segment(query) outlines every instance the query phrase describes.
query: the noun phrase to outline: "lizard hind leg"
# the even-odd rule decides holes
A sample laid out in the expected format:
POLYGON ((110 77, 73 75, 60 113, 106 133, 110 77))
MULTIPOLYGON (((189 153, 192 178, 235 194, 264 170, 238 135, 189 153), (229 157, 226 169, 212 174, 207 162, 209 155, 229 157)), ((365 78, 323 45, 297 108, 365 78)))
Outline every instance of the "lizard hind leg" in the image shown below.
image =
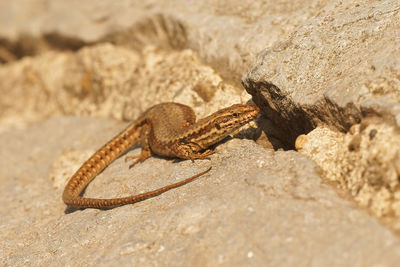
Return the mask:
POLYGON ((149 158, 153 155, 150 148, 149 141, 149 136, 151 129, 150 125, 145 125, 141 130, 140 138, 141 146, 141 153, 137 155, 127 156, 125 158, 125 162, 126 162, 130 159, 136 159, 133 163, 129 165, 129 168, 131 168, 136 165, 136 164, 144 161, 149 158))

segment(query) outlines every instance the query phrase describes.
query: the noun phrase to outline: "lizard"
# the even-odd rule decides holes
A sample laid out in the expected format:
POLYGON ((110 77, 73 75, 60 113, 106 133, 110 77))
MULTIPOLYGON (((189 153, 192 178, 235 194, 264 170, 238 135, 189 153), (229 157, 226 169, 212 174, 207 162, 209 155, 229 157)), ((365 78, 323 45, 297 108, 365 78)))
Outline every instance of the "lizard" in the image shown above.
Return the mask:
POLYGON ((132 159, 137 159, 128 167, 131 168, 138 163, 144 161, 153 155, 193 160, 198 159, 208 159, 214 152, 210 147, 237 131, 244 125, 251 121, 259 112, 259 107, 251 105, 236 104, 218 111, 196 122, 196 117, 193 109, 188 106, 178 103, 170 102, 158 104, 148 109, 136 120, 130 124, 122 131, 98 150, 79 168, 66 185, 62 197, 64 202, 67 206, 78 209, 90 208, 107 209, 137 202, 159 195, 169 190, 183 185, 210 171, 211 167, 204 171, 186 179, 149 192, 126 197, 105 199, 83 197, 82 193, 89 183, 110 164, 133 146, 140 143, 141 151, 139 155, 125 157, 125 161, 132 159))

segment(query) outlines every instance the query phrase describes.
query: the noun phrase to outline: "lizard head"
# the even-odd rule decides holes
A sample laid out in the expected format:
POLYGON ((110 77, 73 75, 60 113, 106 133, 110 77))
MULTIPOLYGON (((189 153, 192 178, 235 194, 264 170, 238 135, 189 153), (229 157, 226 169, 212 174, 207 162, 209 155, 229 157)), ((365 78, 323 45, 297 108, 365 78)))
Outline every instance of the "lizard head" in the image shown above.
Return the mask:
POLYGON ((193 133, 191 137, 191 141, 197 144, 204 149, 222 140, 233 133, 252 120, 257 116, 260 110, 257 106, 240 104, 236 104, 229 107, 222 109, 203 119, 194 125, 193 129, 193 133))

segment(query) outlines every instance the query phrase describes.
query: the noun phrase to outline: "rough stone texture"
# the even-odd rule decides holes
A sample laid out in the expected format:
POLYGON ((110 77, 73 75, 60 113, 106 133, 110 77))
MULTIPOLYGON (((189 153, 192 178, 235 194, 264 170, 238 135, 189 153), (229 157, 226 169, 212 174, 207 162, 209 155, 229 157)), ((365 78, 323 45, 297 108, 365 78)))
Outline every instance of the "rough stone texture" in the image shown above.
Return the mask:
POLYGON ((262 49, 271 45, 289 34, 299 25, 320 12, 321 8, 332 1, 311 0, 304 2, 286 0, 276 1, 255 1, 249 0, 234 2, 228 0, 218 1, 183 1, 179 0, 163 1, 154 0, 138 1, 115 1, 111 3, 106 0, 95 1, 87 0, 58 1, 44 0, 16 0, 11 2, 3 0, 0 4, 0 10, 4 10, 3 20, 0 24, 1 35, 6 39, 5 46, 18 56, 38 53, 51 47, 76 49, 86 44, 100 41, 110 41, 137 49, 150 44, 165 48, 189 48, 195 50, 206 63, 210 64, 226 77, 234 84, 239 84, 241 75, 246 71, 254 56, 262 49))
MULTIPOLYGON (((210 173, 182 187, 145 201, 106 211, 88 209, 65 214, 65 206, 61 200, 62 188, 55 184, 54 174, 62 173, 63 179, 57 181, 66 183, 65 174, 74 172, 69 166, 77 166, 85 159, 71 155, 75 152, 85 154, 96 149, 114 135, 124 124, 105 119, 56 117, 36 124, 22 130, 13 130, 0 133, 0 185, 1 216, 0 247, 0 266, 34 265, 39 266, 115 265, 126 266, 138 265, 213 266, 261 266, 267 263, 272 266, 379 266, 396 266, 400 257, 400 242, 396 236, 363 211, 358 209, 350 202, 339 197, 330 186, 323 183, 319 176, 319 167, 297 152, 278 152, 258 146, 252 141, 234 139, 217 147, 217 153, 211 156, 211 161, 182 161, 178 163, 160 158, 151 158, 129 170, 123 159, 119 159, 105 170, 87 189, 86 195, 107 197, 128 195, 164 185, 194 174, 212 165, 213 169, 210 173)), ((135 149, 128 154, 138 153, 140 149, 135 149)))
POLYGON ((377 118, 367 118, 360 124, 353 125, 350 131, 346 134, 332 131, 327 128, 319 127, 315 129, 307 135, 299 136, 296 142, 296 147, 298 151, 306 155, 322 167, 325 173, 324 177, 338 185, 341 189, 345 189, 362 207, 367 207, 375 215, 396 229, 400 231, 400 185, 399 181, 400 173, 400 134, 396 127, 383 122, 377 118))
POLYGON ((249 1, 184 1, 180 0, 100 1, 2 0, 0 4, 0 62, 5 63, 0 68, 0 201, 0 265, 70 265, 148 265, 241 266, 245 265, 300 266, 342 265, 359 266, 397 266, 400 258, 400 239, 369 215, 375 214, 392 229, 399 229, 399 111, 399 3, 395 1, 249 1), (121 158, 110 166, 88 188, 86 195, 112 197, 146 191, 192 175, 212 165, 213 171, 185 186, 143 202, 106 211, 88 210, 65 214, 60 197, 66 180, 95 149, 102 145, 122 127, 122 123, 105 119, 63 117, 67 115, 87 115, 131 120, 152 104, 167 101, 178 101, 192 106, 200 117, 232 103, 246 102, 249 98, 240 87, 240 78, 244 73, 243 84, 271 121, 261 118, 257 123, 268 136, 257 142, 267 146, 293 148, 297 137, 296 147, 321 167, 294 151, 274 151, 259 147, 251 141, 233 140, 219 146, 210 161, 180 162, 153 157, 129 171, 121 158), (340 186, 339 195, 346 197, 345 190, 366 210, 336 195, 331 182, 340 186))
POLYGON ((395 229, 400 229, 400 207, 398 203, 400 184, 399 158, 400 98, 400 1, 369 1, 357 2, 345 1, 323 8, 320 14, 297 28, 288 38, 262 51, 247 74, 243 78, 244 85, 255 101, 276 126, 272 135, 281 138, 288 148, 292 146, 297 137, 296 148, 319 164, 324 169, 324 175, 328 180, 336 182, 352 196, 362 206, 367 208, 395 229), (359 133, 348 132, 351 126, 358 125, 363 118, 375 116, 375 126, 379 134, 369 139, 367 130, 359 133), (298 136, 309 132, 318 125, 323 125, 327 128, 317 128, 306 136, 298 136), (329 128, 340 132, 332 132, 329 128))
POLYGON ((26 58, 20 61, 0 67, 0 96, 0 129, 42 119, 51 115, 58 114, 91 115, 130 120, 137 118, 144 110, 157 103, 172 101, 190 105, 202 117, 211 113, 222 107, 249 100, 249 96, 240 94, 238 90, 223 81, 221 77, 211 68, 201 63, 197 55, 192 50, 173 51, 169 52, 151 47, 144 48, 141 53, 118 46, 105 43, 82 49, 74 53, 49 52, 34 58, 26 58))
POLYGON ((360 121, 362 112, 378 114, 394 120, 400 127, 400 77, 400 41, 399 37, 400 15, 400 1, 335 1, 330 5, 321 10, 321 14, 309 20, 300 26, 286 39, 262 51, 247 74, 242 78, 246 88, 254 97, 254 101, 263 108, 266 115, 281 129, 280 134, 289 144, 293 144, 298 135, 309 132, 318 124, 322 122, 342 131, 347 130, 354 124, 360 121))

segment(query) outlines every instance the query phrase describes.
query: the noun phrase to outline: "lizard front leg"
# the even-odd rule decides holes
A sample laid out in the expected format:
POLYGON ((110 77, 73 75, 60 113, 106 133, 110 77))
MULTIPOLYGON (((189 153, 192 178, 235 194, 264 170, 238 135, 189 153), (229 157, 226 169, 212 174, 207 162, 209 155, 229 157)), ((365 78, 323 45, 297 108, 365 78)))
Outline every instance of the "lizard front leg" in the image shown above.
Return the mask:
POLYGON ((142 162, 149 158, 153 155, 150 148, 149 142, 149 138, 151 129, 151 125, 149 124, 145 124, 147 125, 143 125, 143 126, 140 133, 141 153, 137 155, 127 156, 125 158, 125 162, 130 159, 136 159, 133 163, 129 165, 129 168, 131 168, 137 164, 137 163, 142 162))
POLYGON ((196 159, 209 159, 210 155, 214 154, 214 151, 210 149, 205 150, 196 143, 192 142, 185 142, 179 141, 172 145, 171 149, 174 153, 176 157, 184 159, 188 159, 192 160, 192 162, 196 159))

